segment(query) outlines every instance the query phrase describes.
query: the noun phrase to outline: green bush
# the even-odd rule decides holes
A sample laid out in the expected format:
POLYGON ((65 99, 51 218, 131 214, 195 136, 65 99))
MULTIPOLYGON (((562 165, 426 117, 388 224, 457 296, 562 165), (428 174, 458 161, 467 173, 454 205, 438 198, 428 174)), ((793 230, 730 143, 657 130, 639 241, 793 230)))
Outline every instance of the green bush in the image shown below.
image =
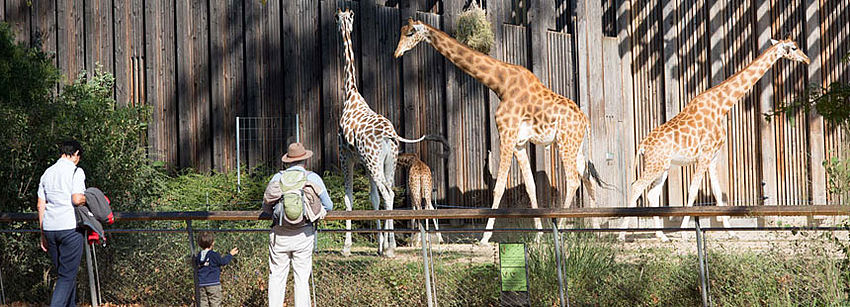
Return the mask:
POLYGON ((97 72, 89 74, 84 71, 70 84, 63 87, 60 95, 55 95, 59 74, 52 61, 43 51, 14 43, 12 32, 6 24, 0 24, 0 124, 6 131, 0 135, 0 146, 5 149, 0 152, 0 176, 5 182, 0 189, 0 211, 35 211, 35 195, 41 174, 58 159, 58 143, 65 139, 77 139, 83 145, 84 153, 80 165, 86 172, 88 186, 96 186, 105 191, 121 210, 133 210, 137 208, 126 206, 157 192, 163 173, 147 159, 144 147, 144 136, 147 128, 148 110, 140 107, 118 107, 112 97, 114 79, 110 74, 97 72))

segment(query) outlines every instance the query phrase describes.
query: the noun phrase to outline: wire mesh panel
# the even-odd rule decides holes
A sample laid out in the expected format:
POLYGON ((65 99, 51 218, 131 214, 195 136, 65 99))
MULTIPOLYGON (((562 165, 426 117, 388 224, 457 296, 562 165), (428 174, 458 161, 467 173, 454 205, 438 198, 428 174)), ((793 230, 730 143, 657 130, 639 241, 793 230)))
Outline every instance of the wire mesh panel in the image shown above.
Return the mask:
POLYGON ((280 162, 280 158, 285 152, 288 144, 297 140, 298 126, 299 125, 297 116, 274 117, 237 117, 237 135, 238 151, 237 153, 240 166, 245 166, 249 169, 259 166, 267 166, 272 167, 277 166, 280 162))

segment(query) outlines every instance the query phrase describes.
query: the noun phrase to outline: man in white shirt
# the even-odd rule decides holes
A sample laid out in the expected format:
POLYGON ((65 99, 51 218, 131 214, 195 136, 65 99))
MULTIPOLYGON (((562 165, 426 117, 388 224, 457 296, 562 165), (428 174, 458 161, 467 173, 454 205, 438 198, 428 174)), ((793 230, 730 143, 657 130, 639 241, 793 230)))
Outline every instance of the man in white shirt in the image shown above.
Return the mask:
POLYGON ((77 228, 75 206, 80 206, 86 203, 85 194, 85 172, 76 166, 80 160, 82 152, 81 146, 77 141, 69 140, 62 143, 59 149, 60 157, 57 162, 46 170, 42 176, 38 188, 38 198, 37 202, 39 221, 41 232, 41 248, 49 254, 58 275, 51 301, 50 307, 76 306, 76 276, 81 260, 84 241, 84 235, 83 230, 77 228))

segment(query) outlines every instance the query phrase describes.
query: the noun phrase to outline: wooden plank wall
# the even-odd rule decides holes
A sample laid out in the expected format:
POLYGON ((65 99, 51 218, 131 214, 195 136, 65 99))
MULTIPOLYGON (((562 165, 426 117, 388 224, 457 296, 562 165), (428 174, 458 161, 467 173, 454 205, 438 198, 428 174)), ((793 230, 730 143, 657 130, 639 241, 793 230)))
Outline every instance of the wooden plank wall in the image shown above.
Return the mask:
MULTIPOLYGON (((822 8, 820 12, 820 39, 822 54, 822 72, 823 84, 827 85, 834 82, 850 83, 850 63, 840 62, 841 58, 850 53, 850 30, 846 25, 850 24, 850 1, 846 0, 839 1, 823 0, 819 2, 822 8)), ((832 126, 827 124, 825 130, 825 153, 828 158, 850 156, 848 144, 850 140, 847 130, 832 126)), ((827 196, 829 203, 847 203, 848 199, 841 199, 839 195, 830 192, 827 196)))
MULTIPOLYGON (((12 25, 20 42, 36 45, 53 54, 67 81, 98 66, 116 76, 115 97, 119 105, 149 105, 153 112, 148 137, 150 155, 175 167, 192 167, 204 170, 226 170, 235 167, 235 116, 256 118, 243 122, 242 163, 275 165, 287 142, 295 138, 294 115, 300 117, 299 136, 319 156, 310 162, 314 169, 337 171, 337 124, 343 99, 341 42, 334 16, 337 8, 351 8, 356 12, 354 41, 359 88, 373 108, 393 121, 400 135, 411 138, 430 133, 445 135, 452 146, 451 156, 443 159, 441 145, 431 142, 402 146, 404 151, 418 152, 433 169, 440 201, 462 206, 489 206, 498 155, 498 136, 492 117, 498 106, 498 97, 424 43, 397 60, 391 56, 399 36, 399 28, 409 16, 454 34, 456 17, 464 8, 464 1, 350 1, 334 0, 256 1, 154 0, 109 1, 57 0, 37 1, 1 0, 0 19, 12 25)), ((621 206, 635 173, 629 171, 637 142, 684 107, 691 98, 742 68, 769 46, 769 39, 791 32, 818 64, 809 67, 781 60, 727 117, 728 143, 721 154, 725 193, 729 202, 740 204, 807 204, 822 196, 833 202, 840 200, 825 191, 821 159, 843 154, 849 136, 805 114, 765 121, 762 114, 790 100, 810 81, 849 81, 850 67, 837 61, 850 49, 850 0, 816 0, 770 1, 736 0, 728 3, 700 0, 558 1, 484 0, 498 42, 491 53, 496 58, 528 67, 555 91, 576 101, 591 120, 591 140, 587 150, 605 180, 618 188, 599 191, 601 206, 621 206)), ((561 207, 565 186, 557 147, 529 147, 541 207, 561 207)), ((671 172, 664 202, 676 206, 683 204, 692 167, 671 172)), ((522 208, 529 202, 520 173, 514 161, 503 203, 522 208)), ((713 203, 708 184, 704 182, 699 202, 713 203)), ((587 200, 578 197, 580 207, 587 200)))

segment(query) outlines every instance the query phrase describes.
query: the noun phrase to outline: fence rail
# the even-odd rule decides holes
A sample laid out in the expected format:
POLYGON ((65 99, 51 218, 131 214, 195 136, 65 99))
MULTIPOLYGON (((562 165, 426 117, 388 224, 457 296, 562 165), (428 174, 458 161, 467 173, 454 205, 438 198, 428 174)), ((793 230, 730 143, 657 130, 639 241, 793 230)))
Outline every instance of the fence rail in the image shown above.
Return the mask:
MULTIPOLYGON (((705 232, 730 230, 745 231, 847 230, 847 227, 757 227, 701 228, 699 219, 695 219, 695 228, 558 228, 557 218, 647 217, 788 216, 850 216, 850 206, 824 205, 820 206, 762 206, 706 207, 526 209, 459 209, 378 211, 366 210, 328 212, 327 221, 353 220, 366 221, 385 219, 404 220, 419 220, 419 229, 393 229, 398 234, 410 234, 407 240, 421 242, 421 259, 417 248, 406 250, 407 255, 393 264, 370 258, 371 252, 350 258, 340 256, 333 250, 340 242, 342 229, 318 229, 324 238, 317 241, 315 261, 319 263, 313 283, 326 283, 331 280, 390 278, 390 283, 404 283, 392 277, 400 274, 413 279, 413 285, 424 281, 426 293, 419 293, 423 289, 397 288, 407 294, 401 294, 370 284, 367 291, 374 291, 375 300, 380 296, 385 301, 363 301, 360 292, 348 293, 345 287, 334 288, 334 293, 322 292, 313 297, 324 305, 387 304, 404 296, 408 304, 434 306, 442 299, 452 299, 450 305, 460 302, 467 305, 492 304, 506 298, 492 295, 499 290, 493 284, 499 281, 495 249, 483 250, 479 247, 451 244, 432 247, 433 235, 439 233, 451 236, 489 231, 519 234, 508 240, 519 240, 535 247, 527 272, 542 288, 529 290, 526 300, 549 305, 569 306, 566 275, 571 262, 570 239, 563 238, 560 233, 626 231, 695 231, 698 263, 698 281, 703 307, 712 305, 711 289, 705 232), (429 219, 491 219, 545 218, 551 221, 552 228, 542 229, 515 228, 511 229, 424 229, 422 222, 429 219), (470 278, 476 279, 488 286, 475 286, 477 295, 455 296, 471 283, 470 278), (547 232, 552 232, 552 243, 540 245, 540 237, 547 232), (559 279, 543 281, 557 269, 559 279), (536 239, 522 238, 523 234, 537 233, 536 239), (389 274, 374 277, 369 274, 389 274)), ((113 247, 95 254, 96 245, 86 246, 94 262, 87 263, 92 305, 117 302, 168 304, 192 304, 180 295, 198 287, 179 282, 171 292, 145 285, 155 279, 146 273, 133 271, 111 261, 136 261, 123 259, 125 250, 148 249, 144 244, 161 244, 173 253, 161 264, 179 274, 192 274, 179 264, 180 253, 196 250, 193 233, 200 231, 222 232, 222 244, 239 244, 246 247, 245 264, 230 273, 231 283, 241 278, 256 280, 260 292, 264 292, 263 273, 263 235, 268 229, 251 228, 247 229, 194 228, 192 221, 247 221, 268 220, 269 216, 259 211, 189 211, 185 212, 115 212, 117 223, 135 221, 174 221, 176 229, 111 229, 106 231, 120 237, 112 241, 113 247), (160 293, 161 297, 129 295, 119 290, 127 287, 143 289, 143 293, 160 293), (143 284, 125 285, 112 283, 116 276, 129 277, 128 282, 143 284), (167 244, 160 241, 152 233, 171 237, 167 244), (98 256, 109 266, 98 269, 98 256), (188 234, 188 242, 176 236, 181 234, 188 234), (102 289, 99 281, 108 281, 102 289), (99 278, 102 271, 107 278, 99 278), (127 236, 142 236, 135 239, 127 236)), ((3 229, 0 235, 17 238, 2 244, 16 246, 35 240, 35 229, 3 229)), ((248 284, 246 289, 235 289, 230 298, 233 302, 260 302, 264 296, 248 284), (251 292, 253 296, 240 296, 243 290, 251 292)), ((15 260, 0 261, 0 283, 5 278, 14 281, 27 273, 16 271, 15 260)), ((0 223, 37 221, 37 215, 33 213, 0 213, 0 223)), ((351 233, 376 234, 386 231, 377 229, 353 229, 351 233)), ((7 304, 5 291, 0 297, 0 303, 7 304)))
MULTIPOLYGON (((821 206, 724 206, 637 208, 578 208, 554 209, 466 209, 408 210, 380 210, 330 211, 325 219, 330 221, 343 220, 377 220, 388 219, 399 220, 432 219, 528 218, 581 218, 604 217, 672 217, 695 216, 704 217, 733 216, 831 216, 850 215, 850 206, 836 205, 825 205, 821 206)), ((181 212, 115 212, 116 221, 190 220, 234 221, 239 220, 267 220, 271 217, 259 211, 185 211, 181 212)), ((0 222, 12 222, 37 221, 37 213, 13 213, 5 212, 0 214, 0 222)))

